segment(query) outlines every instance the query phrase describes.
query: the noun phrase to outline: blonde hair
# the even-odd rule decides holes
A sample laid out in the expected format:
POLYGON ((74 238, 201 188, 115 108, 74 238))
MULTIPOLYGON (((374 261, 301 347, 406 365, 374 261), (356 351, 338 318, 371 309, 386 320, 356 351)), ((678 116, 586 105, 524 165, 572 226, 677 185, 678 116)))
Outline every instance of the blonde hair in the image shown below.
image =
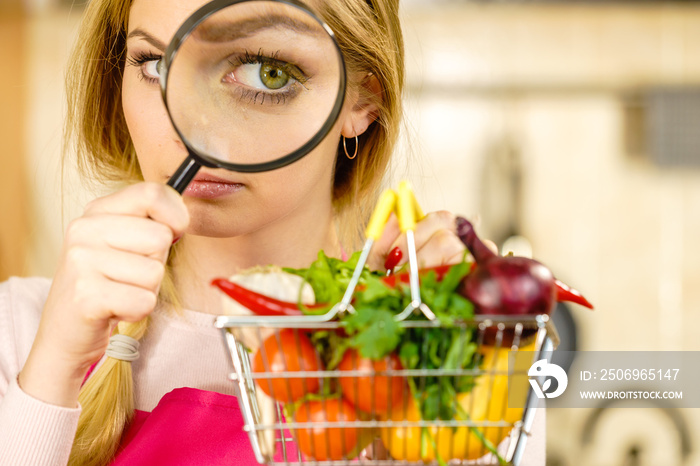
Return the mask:
POLYGON ((349 75, 353 73, 370 73, 378 81, 381 91, 381 96, 371 95, 366 87, 356 84, 365 99, 372 101, 378 108, 378 117, 358 139, 359 148, 357 157, 351 161, 346 157, 340 140, 334 180, 333 201, 336 210, 341 241, 355 249, 360 246, 365 224, 375 203, 395 145, 398 138, 402 116, 402 94, 404 86, 404 61, 403 40, 398 17, 399 0, 366 1, 324 0, 318 12, 334 32, 344 57, 349 75))
MULTIPOLYGON (((376 78, 381 89, 381 96, 373 95, 359 83, 350 83, 378 106, 378 117, 359 138, 358 156, 353 160, 347 160, 340 141, 334 176, 332 198, 337 220, 340 239, 347 249, 354 249, 361 243, 364 226, 380 189, 400 128, 404 79, 403 42, 398 16, 398 0, 321 0, 315 12, 326 21, 335 34, 344 56, 349 74, 358 73, 376 78)), ((121 105, 121 85, 126 56, 126 37, 131 0, 92 0, 88 4, 67 73, 68 113, 66 127, 66 150, 74 143, 78 167, 85 178, 101 181, 136 182, 142 177, 121 105)), ((124 431, 133 416, 133 385, 130 363, 107 358, 82 388, 79 400, 83 408, 69 463, 73 465, 104 465, 113 458, 124 431)), ((134 324, 120 323, 118 331, 139 340, 147 331, 148 319, 134 324)), ((176 305, 177 299, 170 271, 161 286, 160 301, 176 305)), ((174 247, 167 263, 173 263, 174 247)))

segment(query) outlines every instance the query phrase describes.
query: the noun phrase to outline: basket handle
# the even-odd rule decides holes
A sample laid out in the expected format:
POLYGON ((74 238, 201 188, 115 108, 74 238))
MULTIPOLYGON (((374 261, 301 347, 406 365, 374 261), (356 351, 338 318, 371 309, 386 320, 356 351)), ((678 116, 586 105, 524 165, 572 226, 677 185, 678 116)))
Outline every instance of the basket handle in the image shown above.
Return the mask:
POLYGON ((395 210, 397 202, 397 194, 391 189, 386 189, 380 196, 371 217, 366 230, 366 238, 375 241, 380 238, 382 233, 391 213, 395 210))
POLYGON ((391 213, 394 212, 399 220, 399 225, 402 232, 415 229, 416 222, 422 220, 425 216, 420 206, 417 201, 408 181, 400 181, 397 191, 390 189, 386 189, 380 196, 372 214, 365 232, 366 238, 376 241, 380 238, 391 213))
POLYGON ((418 271, 414 233, 416 222, 424 218, 424 213, 417 202, 410 185, 407 181, 401 181, 398 187, 398 193, 390 188, 383 191, 371 216, 365 232, 367 238, 350 281, 342 299, 334 308, 335 312, 354 312, 351 302, 353 294, 374 242, 380 238, 391 213, 395 212, 399 221, 401 232, 406 233, 408 250, 410 273, 410 284, 412 301, 403 312, 396 316, 396 321, 401 321, 408 317, 412 312, 418 309, 430 320, 435 320, 435 315, 422 301, 420 295, 418 271))
POLYGON ((398 186, 397 207, 397 218, 398 216, 401 231, 405 232, 409 230, 415 230, 416 222, 421 220, 424 218, 424 214, 419 204, 418 204, 409 182, 404 180, 400 182, 398 186))

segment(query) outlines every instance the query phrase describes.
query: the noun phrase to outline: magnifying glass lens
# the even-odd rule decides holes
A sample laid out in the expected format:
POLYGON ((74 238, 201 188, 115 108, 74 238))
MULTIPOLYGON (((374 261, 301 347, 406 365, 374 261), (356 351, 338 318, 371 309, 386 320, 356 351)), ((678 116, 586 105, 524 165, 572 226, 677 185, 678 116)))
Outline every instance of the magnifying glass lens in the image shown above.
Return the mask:
POLYGON ((275 168, 275 162, 297 154, 299 158, 322 139, 337 118, 344 94, 344 68, 337 45, 332 37, 317 19, 299 7, 275 1, 246 1, 221 8, 209 14, 187 31, 170 60, 164 94, 172 122, 188 148, 200 157, 218 166, 243 171, 258 171, 275 168))

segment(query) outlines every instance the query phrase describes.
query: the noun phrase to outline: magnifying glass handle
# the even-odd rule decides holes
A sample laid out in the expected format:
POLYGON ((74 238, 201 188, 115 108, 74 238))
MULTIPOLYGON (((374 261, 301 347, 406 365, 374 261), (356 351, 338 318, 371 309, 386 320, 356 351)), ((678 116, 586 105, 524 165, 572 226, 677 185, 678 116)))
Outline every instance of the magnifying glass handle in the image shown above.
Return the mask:
POLYGON ((167 183, 167 184, 175 189, 178 193, 182 194, 196 174, 202 165, 189 155, 188 156, 171 177, 167 183))

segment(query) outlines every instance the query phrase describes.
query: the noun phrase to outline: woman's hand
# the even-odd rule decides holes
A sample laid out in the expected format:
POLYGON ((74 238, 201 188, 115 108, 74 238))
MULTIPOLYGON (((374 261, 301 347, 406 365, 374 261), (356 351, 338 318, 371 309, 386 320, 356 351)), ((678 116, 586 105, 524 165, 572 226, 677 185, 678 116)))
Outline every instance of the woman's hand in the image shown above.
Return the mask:
POLYGON ((174 238, 182 233, 189 222, 188 212, 181 197, 169 186, 143 182, 126 188, 118 192, 91 202, 81 217, 71 222, 67 230, 57 271, 43 311, 39 328, 27 361, 19 377, 19 382, 24 391, 41 400, 58 405, 75 407, 82 380, 89 367, 102 356, 108 344, 113 327, 119 321, 136 322, 148 316, 155 307, 167 257, 174 238))
MULTIPOLYGON (((435 211, 427 214, 421 221, 416 224, 415 239, 418 263, 420 268, 457 263, 461 261, 464 255, 465 247, 456 234, 455 216, 449 211, 435 211)), ((385 258, 394 247, 399 247, 403 256, 398 265, 402 265, 408 261, 408 252, 406 234, 400 232, 397 217, 392 213, 382 235, 376 242, 368 259, 368 267, 373 270, 383 270, 385 258)))

